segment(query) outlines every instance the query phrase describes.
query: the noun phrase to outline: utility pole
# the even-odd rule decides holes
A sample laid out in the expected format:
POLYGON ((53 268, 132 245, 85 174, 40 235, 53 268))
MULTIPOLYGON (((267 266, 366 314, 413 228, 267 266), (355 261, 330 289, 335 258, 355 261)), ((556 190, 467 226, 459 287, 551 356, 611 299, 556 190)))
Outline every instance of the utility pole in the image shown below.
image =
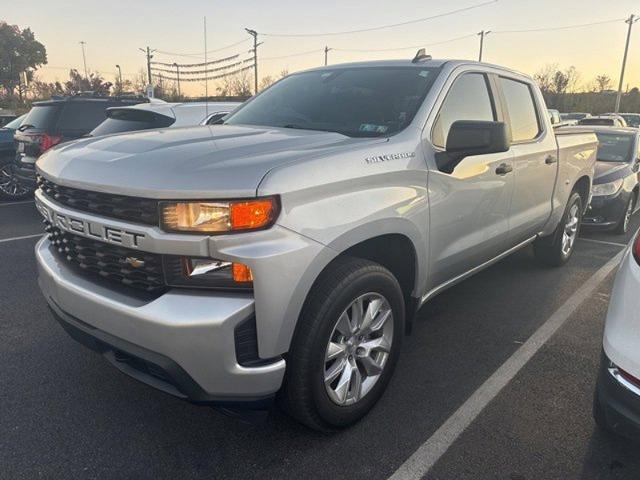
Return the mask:
POLYGON ((251 29, 245 28, 246 32, 253 37, 253 43, 254 45, 252 50, 254 54, 254 94, 258 94, 258 66, 257 47, 262 43, 258 43, 258 32, 251 29))
POLYGON ((146 49, 140 48, 138 49, 141 51, 146 54, 147 64, 147 66, 148 82, 150 86, 152 85, 151 66, 151 60, 153 57, 152 53, 156 50, 151 50, 147 45, 146 49))
POLYGON ((480 38, 480 42, 479 59, 478 61, 482 62, 483 55, 484 37, 491 33, 491 31, 487 31, 483 30, 477 34, 480 38))
POLYGON ((330 48, 327 46, 325 46, 324 51, 324 65, 327 66, 328 64, 328 52, 332 50, 332 48, 330 48))
POLYGON ((179 66, 178 64, 174 62, 173 65, 176 69, 177 85, 178 97, 182 96, 181 95, 180 90, 180 83, 179 70, 179 66))
POLYGON ((83 62, 84 66, 85 78, 87 81, 89 80, 88 75, 86 61, 85 46, 86 42, 85 41, 81 41, 79 42, 81 45, 83 57, 83 62))
POLYGON ((619 113, 622 95, 623 84, 627 58, 628 52, 632 29, 633 24, 639 20, 640 20, 640 17, 636 17, 635 15, 631 14, 625 22, 629 25, 627 34, 625 47, 622 64, 618 90, 616 100, 614 113, 619 113))
POLYGON ((123 86, 122 75, 121 68, 119 64, 117 64, 116 67, 118 69, 119 73, 119 82, 120 90, 122 90, 123 86))

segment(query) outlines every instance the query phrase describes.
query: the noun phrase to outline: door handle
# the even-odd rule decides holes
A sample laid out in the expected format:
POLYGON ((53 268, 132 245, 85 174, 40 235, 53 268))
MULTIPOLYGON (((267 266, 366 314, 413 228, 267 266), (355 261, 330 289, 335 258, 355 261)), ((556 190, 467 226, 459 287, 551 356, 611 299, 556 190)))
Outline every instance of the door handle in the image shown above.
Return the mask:
POLYGON ((509 164, 503 163, 498 166, 495 171, 497 175, 505 175, 513 171, 513 167, 509 164))
POLYGON ((548 155, 545 160, 545 162, 548 166, 557 162, 557 157, 556 157, 552 155, 548 155))

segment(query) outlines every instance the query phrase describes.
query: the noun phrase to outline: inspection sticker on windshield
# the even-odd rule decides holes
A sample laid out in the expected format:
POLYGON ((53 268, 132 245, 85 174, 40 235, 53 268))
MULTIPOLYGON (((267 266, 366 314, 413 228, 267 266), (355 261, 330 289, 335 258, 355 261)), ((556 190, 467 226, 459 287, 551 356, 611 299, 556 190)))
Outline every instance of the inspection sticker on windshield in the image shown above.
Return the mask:
POLYGON ((361 124, 358 131, 363 132, 384 133, 388 130, 388 127, 383 125, 369 124, 361 124))
POLYGON ((411 158, 415 157, 415 152, 403 152, 401 153, 387 154, 368 157, 365 158, 365 162, 368 164, 373 164, 378 163, 407 158, 411 158))

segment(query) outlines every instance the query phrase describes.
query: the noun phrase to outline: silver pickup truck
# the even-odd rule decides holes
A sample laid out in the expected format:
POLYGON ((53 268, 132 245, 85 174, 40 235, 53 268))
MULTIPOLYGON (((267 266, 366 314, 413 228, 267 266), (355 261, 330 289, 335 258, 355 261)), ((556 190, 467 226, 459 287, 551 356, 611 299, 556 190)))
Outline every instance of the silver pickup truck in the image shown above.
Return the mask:
POLYGON ((398 360, 402 340, 420 306, 448 287, 531 243, 537 257, 548 265, 561 265, 571 257, 584 211, 589 201, 598 140, 592 133, 567 129, 554 133, 542 96, 530 77, 501 67, 466 61, 445 61, 418 54, 413 60, 358 63, 321 68, 290 75, 243 105, 220 125, 148 131, 80 140, 54 149, 38 159, 37 207, 45 218, 47 236, 36 245, 40 287, 57 320, 77 340, 99 352, 120 370, 154 387, 195 402, 260 409, 276 397, 292 416, 314 429, 329 430, 347 426, 364 416, 383 394, 398 360))

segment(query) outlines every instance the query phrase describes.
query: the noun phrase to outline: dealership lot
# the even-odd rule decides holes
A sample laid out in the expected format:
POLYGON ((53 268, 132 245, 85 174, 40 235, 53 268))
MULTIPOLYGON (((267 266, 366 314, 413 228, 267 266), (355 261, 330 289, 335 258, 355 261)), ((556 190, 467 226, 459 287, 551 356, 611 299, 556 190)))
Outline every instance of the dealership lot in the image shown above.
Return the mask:
MULTIPOLYGON (((100 357, 76 344, 52 319, 37 287, 33 248, 42 225, 33 203, 0 204, 0 307, 0 329, 4 341, 0 346, 0 403, 0 461, 3 478, 277 478, 389 478, 578 288, 623 249, 630 237, 585 233, 570 263, 560 270, 538 267, 528 248, 440 295, 420 311, 413 335, 406 338, 400 363, 388 390, 373 412, 354 427, 331 436, 316 434, 277 412, 248 423, 173 398, 138 383, 115 370, 100 357)), ((640 461, 635 444, 597 432, 591 418, 591 397, 599 360, 601 332, 612 281, 611 274, 449 448, 425 477, 437 479, 640 478, 640 461)), ((635 216, 632 232, 640 225, 640 215, 635 216)))

